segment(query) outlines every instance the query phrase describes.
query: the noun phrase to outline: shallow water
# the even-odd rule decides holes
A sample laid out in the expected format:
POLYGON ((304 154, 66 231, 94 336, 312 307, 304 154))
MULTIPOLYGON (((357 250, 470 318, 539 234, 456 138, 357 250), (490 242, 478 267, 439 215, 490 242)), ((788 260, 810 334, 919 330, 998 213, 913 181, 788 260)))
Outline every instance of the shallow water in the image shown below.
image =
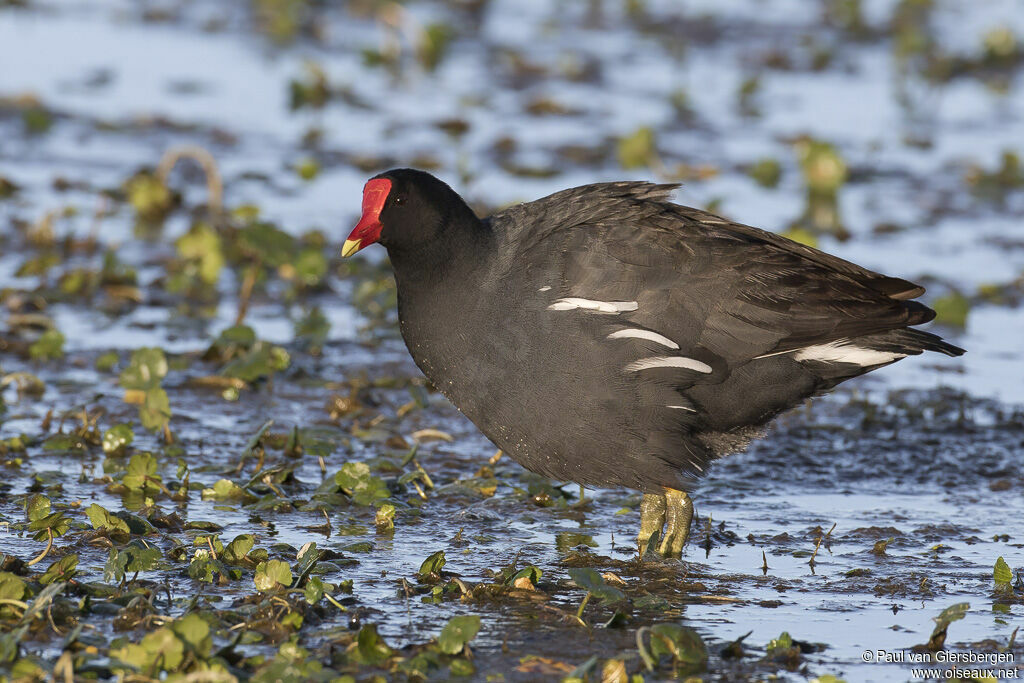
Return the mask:
MULTIPOLYGON (((481 614, 484 626, 472 645, 478 674, 526 680, 567 674, 533 668, 531 654, 576 666, 593 656, 624 659, 639 672, 635 635, 639 626, 674 621, 696 628, 711 649, 710 679, 800 679, 830 673, 852 680, 909 679, 909 665, 864 663, 863 649, 905 648, 926 642, 939 612, 956 602, 971 602, 966 617, 950 626, 948 646, 986 651, 1008 643, 1023 614, 1021 601, 992 596, 992 568, 999 555, 1018 573, 1022 565, 1024 386, 1024 314, 1013 304, 1024 269, 1024 191, 1009 189, 999 202, 976 198, 964 180, 973 163, 991 172, 1024 138, 1024 99, 1016 66, 1003 92, 970 75, 942 85, 912 84, 913 113, 896 101, 896 66, 888 38, 857 40, 823 23, 819 6, 789 0, 646 4, 650 23, 641 28, 614 2, 596 20, 579 4, 491 0, 478 18, 440 2, 411 3, 406 26, 445 20, 462 33, 433 74, 417 65, 405 40, 400 75, 364 65, 360 51, 387 45, 388 32, 378 20, 339 8, 322 10, 319 42, 304 36, 279 47, 255 31, 249 3, 159 3, 169 18, 135 3, 36 2, 25 10, 0 6, 0 99, 32 93, 54 114, 46 134, 28 135, 18 108, 0 107, 0 174, 21 188, 0 204, 0 286, 32 291, 42 280, 14 275, 33 250, 15 225, 73 205, 78 214, 55 219, 56 234, 83 238, 94 232, 138 273, 142 301, 113 317, 100 313, 97 302, 56 303, 45 310, 65 336, 67 359, 39 364, 5 352, 1 372, 31 371, 47 382, 45 395, 18 400, 8 387, 0 437, 43 434, 42 417, 86 405, 104 410, 101 427, 136 419, 113 374, 92 369, 97 355, 149 346, 192 356, 165 381, 174 415, 171 426, 197 481, 209 486, 233 468, 250 437, 269 418, 275 431, 319 427, 331 436, 326 470, 398 451, 352 433, 379 414, 378 429, 411 442, 416 429, 441 428, 455 441, 424 443, 418 458, 438 486, 420 506, 411 486, 395 497, 399 509, 394 536, 374 534, 373 509, 353 506, 332 511, 333 535, 310 531, 324 516, 301 507, 324 477, 315 458, 303 457, 284 493, 300 510, 286 513, 212 501, 158 502, 187 520, 217 520, 222 539, 255 532, 258 547, 315 542, 357 561, 324 578, 354 580, 350 610, 300 632, 305 648, 322 647, 320 632, 358 615, 396 648, 427 641, 456 613, 481 614), (804 189, 791 138, 806 134, 835 144, 853 173, 838 195, 848 241, 820 235, 820 247, 872 268, 929 285, 926 303, 957 289, 972 301, 965 327, 932 327, 970 352, 962 358, 912 358, 858 381, 781 421, 764 440, 718 464, 693 494, 700 519, 681 563, 635 564, 636 496, 626 491, 589 491, 587 507, 539 506, 524 490, 538 481, 504 458, 494 468, 498 488, 491 498, 444 486, 473 477, 494 449, 439 396, 401 418, 396 413, 412 394, 405 388, 371 390, 375 401, 365 414, 332 420, 324 406, 354 378, 418 378, 392 326, 351 305, 353 292, 372 276, 332 264, 325 289, 286 303, 274 287, 256 297, 246 319, 260 338, 289 347, 293 366, 231 403, 186 381, 218 370, 194 358, 235 318, 239 278, 225 269, 208 316, 189 316, 160 291, 174 240, 190 228, 187 211, 174 211, 154 241, 135 236, 130 208, 100 196, 177 144, 199 144, 214 154, 224 178, 226 205, 257 204, 262 216, 294 235, 321 228, 335 251, 357 214, 362 183, 379 168, 429 159, 465 197, 490 207, 534 198, 571 185, 626 177, 659 178, 649 169, 622 170, 614 139, 651 125, 664 165, 711 166, 713 177, 685 180, 677 200, 781 232, 804 210, 804 189), (581 563, 622 576, 630 604, 623 627, 602 628, 614 611, 596 600, 585 613, 590 629, 525 599, 425 602, 403 592, 428 553, 445 549, 447 571, 474 585, 510 562, 541 567, 546 605, 573 614, 584 594, 568 580, 566 569, 581 563), (340 96, 319 110, 289 108, 289 80, 307 78, 305 60, 316 61, 340 96), (310 356, 295 342, 291 316, 315 303, 331 323, 323 356, 310 356), (825 644, 791 669, 764 659, 766 644, 785 630, 801 641, 825 644), (765 156, 778 159, 783 173, 774 190, 755 184, 744 168, 765 156), (737 90, 757 75, 756 116, 739 111, 737 90), (738 661, 720 657, 722 646, 748 632, 748 656, 738 661), (540 117, 525 110, 546 97, 569 111, 540 117), (293 166, 312 156, 322 168, 314 180, 301 180, 293 166), (469 125, 463 135, 447 135, 437 125, 452 118, 469 125), (820 71, 806 66, 817 46, 832 58, 820 71), (679 116, 670 97, 685 90, 692 114, 679 116), (978 294, 988 284, 1006 288, 1001 300, 978 294), (371 552, 340 550, 361 539, 373 542, 371 552), (582 162, 566 156, 570 144, 590 150, 582 162), (875 541, 894 539, 882 557, 870 553, 875 541), (789 69, 769 65, 774 52, 791 62, 789 69), (503 137, 516 143, 510 154, 496 149, 503 137), (834 528, 809 565, 817 539, 834 528), (907 136, 927 138, 928 145, 905 145, 907 136)), ((0 520, 21 521, 19 503, 38 473, 51 472, 64 486, 47 494, 84 520, 74 501, 120 510, 122 502, 101 479, 103 455, 45 451, 38 440, 6 480, 0 520)), ((1024 14, 1007 2, 941 3, 932 16, 937 41, 956 54, 976 54, 986 30, 1004 25, 1024 36, 1024 14)), ((174 566, 143 578, 168 582, 177 597, 206 590, 174 566)), ((171 178, 190 208, 206 200, 199 176, 178 169, 171 178)), ((106 547, 75 543, 86 579, 101 579, 106 547)), ((28 560, 42 548, 25 534, 0 535, 0 551, 28 560)), ((882 32, 897 3, 867 2, 863 11, 870 29, 882 32)), ((136 426, 136 448, 165 452, 159 440, 136 426)), ((175 457, 164 453, 160 472, 174 480, 175 457)), ((97 256, 76 255, 95 268, 97 256)))

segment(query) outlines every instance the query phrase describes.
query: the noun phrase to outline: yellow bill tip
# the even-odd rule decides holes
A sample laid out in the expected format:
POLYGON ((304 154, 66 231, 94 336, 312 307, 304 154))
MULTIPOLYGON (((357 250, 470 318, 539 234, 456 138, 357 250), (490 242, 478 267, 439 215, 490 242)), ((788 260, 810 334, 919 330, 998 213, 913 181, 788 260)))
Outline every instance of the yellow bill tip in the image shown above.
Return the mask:
POLYGON ((352 240, 350 239, 345 241, 340 255, 344 258, 348 257, 359 251, 361 243, 360 239, 352 240))

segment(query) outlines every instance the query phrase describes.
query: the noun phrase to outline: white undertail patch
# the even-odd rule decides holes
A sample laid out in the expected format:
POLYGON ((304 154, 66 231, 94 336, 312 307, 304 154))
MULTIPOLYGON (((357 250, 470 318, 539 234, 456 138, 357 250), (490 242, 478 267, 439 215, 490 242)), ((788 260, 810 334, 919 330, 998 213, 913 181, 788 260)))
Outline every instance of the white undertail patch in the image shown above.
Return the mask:
POLYGON ((615 314, 637 310, 639 304, 635 301, 604 301, 592 300, 574 297, 559 299, 548 306, 548 310, 562 311, 579 309, 602 314, 615 314))
POLYGON ((661 334, 652 331, 636 328, 628 328, 613 332, 606 337, 609 339, 632 338, 643 339, 657 343, 671 349, 680 349, 677 343, 661 334))
POLYGON ((866 367, 891 362, 905 357, 906 354, 874 350, 856 346, 844 340, 806 347, 793 352, 793 359, 799 361, 811 361, 845 363, 866 367))
POLYGON ((632 372, 655 368, 667 368, 671 367, 687 369, 706 374, 711 373, 713 369, 708 365, 698 360, 686 357, 676 356, 662 356, 645 358, 632 362, 625 366, 625 372, 632 372))

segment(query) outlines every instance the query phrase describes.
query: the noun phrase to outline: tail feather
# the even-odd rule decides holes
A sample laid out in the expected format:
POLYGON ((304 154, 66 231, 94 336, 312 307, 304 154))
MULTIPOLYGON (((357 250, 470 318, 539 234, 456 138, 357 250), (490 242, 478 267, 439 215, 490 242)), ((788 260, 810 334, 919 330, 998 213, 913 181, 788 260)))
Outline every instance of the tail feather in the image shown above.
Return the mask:
POLYGON ((816 393, 820 394, 826 392, 842 382, 893 363, 906 356, 919 355, 926 351, 933 351, 954 357, 965 354, 965 350, 945 341, 935 334, 911 328, 904 328, 855 338, 848 343, 860 349, 891 354, 888 359, 882 358, 878 364, 824 363, 815 364, 815 372, 821 380, 816 393))
POLYGON ((882 334, 859 338, 857 342, 873 350, 897 353, 908 355, 918 355, 925 351, 934 351, 953 357, 964 355, 965 350, 947 342, 937 335, 917 329, 899 329, 882 334))

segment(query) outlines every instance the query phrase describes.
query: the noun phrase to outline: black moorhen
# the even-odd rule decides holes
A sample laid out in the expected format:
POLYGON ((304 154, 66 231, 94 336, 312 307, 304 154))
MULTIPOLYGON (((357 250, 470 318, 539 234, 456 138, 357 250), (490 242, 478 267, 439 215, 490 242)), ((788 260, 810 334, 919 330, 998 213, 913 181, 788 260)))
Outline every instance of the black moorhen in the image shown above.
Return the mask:
POLYGON ((635 182, 600 183, 569 189, 480 219, 448 185, 422 170, 398 169, 375 176, 364 187, 361 218, 343 246, 344 258, 377 241, 387 249, 396 277, 400 329, 413 359, 429 380, 493 442, 526 468, 552 478, 596 486, 622 486, 643 491, 639 544, 642 555, 654 533, 663 531, 658 552, 678 558, 687 537, 694 509, 687 493, 714 459, 744 448, 774 416, 851 378, 927 350, 957 357, 965 351, 913 326, 930 321, 936 313, 915 300, 925 289, 905 280, 884 276, 791 240, 668 200, 676 185, 635 182))

